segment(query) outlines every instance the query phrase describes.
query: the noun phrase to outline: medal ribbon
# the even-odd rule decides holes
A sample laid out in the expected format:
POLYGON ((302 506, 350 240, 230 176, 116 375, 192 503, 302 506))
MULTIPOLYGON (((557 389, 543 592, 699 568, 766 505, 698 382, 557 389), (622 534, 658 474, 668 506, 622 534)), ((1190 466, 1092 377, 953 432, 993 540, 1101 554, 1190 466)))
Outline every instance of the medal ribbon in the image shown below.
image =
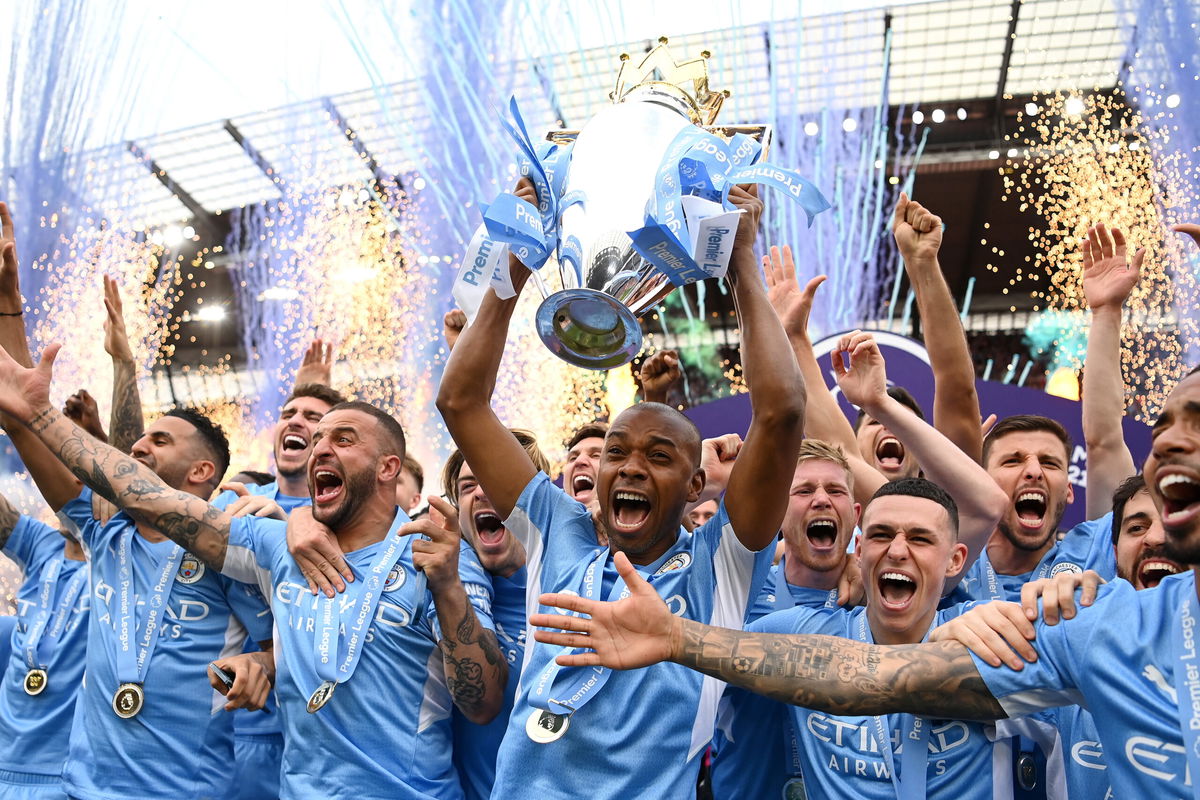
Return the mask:
MULTIPOLYGON (((928 721, 910 714, 900 714, 899 718, 902 750, 901 757, 901 776, 897 772, 886 715, 870 717, 872 734, 890 773, 891 778, 898 800, 923 800, 926 796, 929 731, 930 725, 928 721)), ((873 644, 873 637, 867 625, 867 615, 865 609, 858 619, 857 639, 869 644, 873 644)), ((930 632, 936 623, 936 614, 930 626, 930 632)), ((927 632, 922 641, 929 636, 927 632)))
POLYGON ((137 622, 137 597, 134 590, 134 575, 130 551, 135 530, 134 525, 129 525, 124 533, 120 535, 117 548, 118 562, 118 636, 116 656, 116 670, 119 683, 143 683, 148 670, 149 662, 160 638, 157 634, 184 552, 182 547, 174 544, 170 553, 164 560, 156 581, 150 588, 146 602, 146 616, 142 625, 137 622))
POLYGON ((51 599, 65 560, 65 556, 52 559, 43 568, 40 576, 39 609, 27 635, 25 645, 25 659, 28 669, 45 669, 51 660, 58 641, 67 623, 71 611, 88 576, 87 564, 80 564, 75 573, 63 591, 52 615, 51 599))
POLYGON ((1177 712, 1190 774, 1192 778, 1191 793, 1193 798, 1200 800, 1200 781, 1196 780, 1200 773, 1200 662, 1197 658, 1196 627, 1200 617, 1200 606, 1195 589, 1189 589, 1179 607, 1178 622, 1172 632, 1172 648, 1175 661, 1174 674, 1177 702, 1177 712))
MULTIPOLYGON (((984 573, 984 585, 981 590, 987 593, 990 600, 1008 600, 1007 596, 1002 589, 998 575, 991 564, 985 547, 978 558, 984 573)), ((1031 581, 1046 578, 1050 573, 1053 563, 1053 556, 1056 552, 1053 547, 1043 558, 1038 568, 1036 577, 1030 579, 1031 581)))
MULTIPOLYGON (((409 519, 405 514, 397 514, 380 553, 362 577, 347 585, 345 592, 330 598, 321 595, 314 643, 316 672, 319 680, 343 683, 351 678, 362 655, 368 630, 380 601, 387 576, 406 550, 410 550, 415 536, 398 536, 397 529, 409 519)), ((412 600, 410 611, 415 615, 417 601, 424 595, 426 582, 423 572, 406 580, 405 600, 412 600)))

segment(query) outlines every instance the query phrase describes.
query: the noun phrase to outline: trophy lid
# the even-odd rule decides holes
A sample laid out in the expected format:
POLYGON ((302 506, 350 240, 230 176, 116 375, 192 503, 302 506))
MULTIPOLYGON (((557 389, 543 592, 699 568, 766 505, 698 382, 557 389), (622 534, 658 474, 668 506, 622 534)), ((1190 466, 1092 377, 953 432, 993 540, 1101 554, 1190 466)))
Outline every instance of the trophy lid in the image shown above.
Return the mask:
POLYGON ((711 91, 708 85, 707 59, 712 55, 708 50, 702 51, 700 58, 677 62, 669 49, 667 37, 661 37, 658 44, 647 53, 637 65, 633 67, 628 54, 621 54, 621 66, 614 89, 609 96, 614 104, 624 102, 629 99, 657 102, 685 113, 693 123, 704 126, 711 125, 719 113, 723 100, 730 95, 727 90, 711 91))

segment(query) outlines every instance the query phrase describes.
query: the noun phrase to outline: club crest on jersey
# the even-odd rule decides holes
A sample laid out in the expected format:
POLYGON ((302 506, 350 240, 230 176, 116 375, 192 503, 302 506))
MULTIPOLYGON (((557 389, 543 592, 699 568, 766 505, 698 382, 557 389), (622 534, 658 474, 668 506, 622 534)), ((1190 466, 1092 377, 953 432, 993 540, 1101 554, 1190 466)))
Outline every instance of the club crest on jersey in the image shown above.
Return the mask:
POLYGON ((1054 576, 1065 573, 1076 574, 1080 574, 1084 571, 1079 565, 1069 562, 1062 562, 1054 565, 1050 572, 1050 576, 1054 576))
POLYGON ((189 552, 185 552, 179 567, 176 578, 180 582, 186 584, 193 584, 200 580, 204 574, 205 570, 205 564, 195 556, 189 552))
POLYGON ((405 584, 407 577, 406 570, 402 564, 397 563, 390 570, 385 581, 383 592, 389 592, 398 589, 405 584))
POLYGON ((692 560, 690 554, 686 552, 681 552, 670 558, 656 571, 655 575, 661 575, 669 572, 683 569, 689 566, 692 560))

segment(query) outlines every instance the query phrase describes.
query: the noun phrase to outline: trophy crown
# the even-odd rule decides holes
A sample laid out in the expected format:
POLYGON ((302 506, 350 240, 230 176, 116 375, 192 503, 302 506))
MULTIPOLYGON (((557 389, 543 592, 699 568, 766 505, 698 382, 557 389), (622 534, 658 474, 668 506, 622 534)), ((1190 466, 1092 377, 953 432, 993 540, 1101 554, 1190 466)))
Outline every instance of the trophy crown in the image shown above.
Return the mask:
POLYGON ((711 57, 710 50, 703 50, 700 57, 680 62, 671 54, 667 37, 660 37, 659 43, 648 52, 635 67, 628 54, 622 53, 620 57, 621 64, 614 89, 609 96, 614 105, 635 97, 667 105, 685 114, 693 123, 703 126, 712 125, 719 113, 723 100, 730 95, 728 91, 712 91, 708 84, 707 59, 711 57))

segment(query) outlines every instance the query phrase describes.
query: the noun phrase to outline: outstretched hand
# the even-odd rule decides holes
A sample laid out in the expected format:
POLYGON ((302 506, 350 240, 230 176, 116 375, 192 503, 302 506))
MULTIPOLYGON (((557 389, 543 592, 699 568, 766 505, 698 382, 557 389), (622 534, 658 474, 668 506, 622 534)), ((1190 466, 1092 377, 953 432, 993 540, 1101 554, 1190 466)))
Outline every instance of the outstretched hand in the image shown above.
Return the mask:
POLYGON ((763 257, 763 267, 768 293, 768 300, 778 317, 787 335, 794 339, 806 339, 809 335, 807 329, 813 303, 817 289, 828 278, 823 275, 812 278, 804 289, 800 290, 796 276, 791 246, 785 245, 782 249, 772 246, 768 255, 763 257))
POLYGON ((313 383, 330 386, 332 378, 333 352, 333 345, 319 338, 314 338, 305 352, 300 366, 296 375, 296 386, 313 383))
POLYGON ((535 614, 528 619, 531 627, 557 630, 535 630, 535 639, 540 642, 571 648, 582 648, 588 652, 560 654, 555 661, 564 666, 603 666, 618 669, 631 669, 647 666, 667 660, 681 648, 682 632, 681 620, 672 614, 654 589, 641 577, 623 552, 614 555, 615 566, 630 591, 629 597, 613 602, 589 600, 574 594, 543 594, 540 599, 541 605, 589 615, 591 618, 559 614, 535 614))
POLYGON ((105 336, 104 341, 104 349, 114 361, 133 362, 134 358, 123 317, 123 304, 116 280, 106 274, 103 278, 104 301, 106 317, 103 327, 105 336))
POLYGON ((4 350, 0 348, 0 410, 19 421, 28 424, 36 414, 49 406, 49 390, 52 378, 53 363, 61 347, 59 343, 52 343, 45 348, 37 366, 33 368, 24 368, 4 350))
POLYGON ((21 301, 19 283, 18 261, 16 249, 15 228, 7 203, 0 202, 0 311, 7 313, 16 313, 21 311, 21 301))
POLYGON ((1121 308, 1139 279, 1145 252, 1144 248, 1136 250, 1131 267, 1127 257, 1127 245, 1122 231, 1115 227, 1110 230, 1101 222, 1090 228, 1082 246, 1083 265, 1082 284, 1084 295, 1089 307, 1094 311, 1103 308, 1121 308))
POLYGON ((832 363, 838 384, 843 394, 849 402, 864 409, 873 402, 881 401, 886 395, 887 383, 884 359, 872 334, 855 331, 842 336, 831 355, 832 363), (844 362, 844 356, 849 358, 849 368, 844 362))

